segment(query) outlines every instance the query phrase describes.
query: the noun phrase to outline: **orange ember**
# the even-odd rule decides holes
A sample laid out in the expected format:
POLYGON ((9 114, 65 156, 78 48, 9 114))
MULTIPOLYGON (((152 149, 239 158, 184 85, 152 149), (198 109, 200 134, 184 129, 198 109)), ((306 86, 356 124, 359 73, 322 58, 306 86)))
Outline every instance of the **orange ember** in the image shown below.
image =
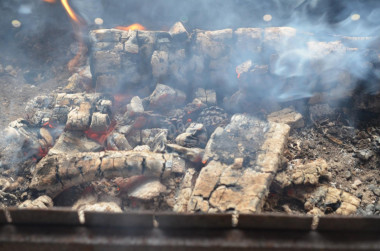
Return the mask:
POLYGON ((53 4, 54 3, 56 3, 56 0, 42 0, 42 1, 53 4))
POLYGON ((203 164, 205 165, 207 162, 207 160, 203 160, 202 163, 203 164))
POLYGON ((71 19, 77 23, 81 23, 80 22, 77 16, 73 10, 68 3, 68 0, 61 0, 61 2, 71 19))
POLYGON ((55 128, 50 122, 46 122, 41 126, 44 127, 55 128))
POLYGON ((46 156, 49 150, 50 149, 46 148, 41 147, 40 146, 39 151, 37 155, 38 159, 40 159, 46 156))
POLYGON ((116 123, 114 120, 106 131, 98 132, 96 132, 90 129, 85 131, 85 134, 87 137, 92 139, 103 145, 108 137, 114 129, 116 127, 116 123))
POLYGON ((124 30, 124 31, 133 30, 146 30, 146 28, 140 24, 136 23, 133 24, 128 26, 116 26, 115 29, 124 30))
POLYGON ((190 119, 187 119, 188 124, 189 123, 192 122, 192 119, 188 118, 190 119))

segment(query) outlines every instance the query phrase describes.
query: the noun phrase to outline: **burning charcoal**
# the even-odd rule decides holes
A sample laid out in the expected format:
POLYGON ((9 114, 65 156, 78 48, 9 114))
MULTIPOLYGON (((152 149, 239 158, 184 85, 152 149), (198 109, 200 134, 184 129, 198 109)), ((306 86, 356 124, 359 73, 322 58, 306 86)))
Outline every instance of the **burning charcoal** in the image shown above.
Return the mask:
POLYGON ((236 37, 236 44, 237 50, 244 52, 242 53, 253 52, 260 52, 261 49, 262 29, 258 28, 238 28, 234 33, 236 37))
POLYGON ((90 38, 92 42, 116 42, 120 41, 121 33, 121 31, 120 30, 112 29, 100 29, 98 30, 92 30, 90 33, 90 38))
POLYGON ((178 153, 182 156, 187 160, 196 164, 200 164, 204 155, 204 150, 199 148, 189 148, 183 147, 179 145, 173 144, 167 144, 167 147, 178 153))
POLYGON ((103 146, 96 142, 92 140, 87 138, 83 132, 77 131, 64 131, 60 136, 54 146, 49 150, 49 154, 53 155, 54 154, 62 154, 70 152, 70 153, 87 152, 98 152, 102 150, 103 150, 103 146))
POLYGON ((216 97, 216 92, 213 90, 212 89, 206 90, 202 88, 198 88, 195 93, 195 98, 196 98, 202 101, 202 103, 209 105, 216 105, 217 102, 216 97))
MULTIPOLYGON (((139 56, 132 54, 134 55, 126 54, 128 55, 123 55, 122 60, 122 73, 120 77, 119 78, 121 83, 119 87, 124 88, 131 86, 133 86, 137 84, 141 81, 142 77, 140 74, 140 70, 139 69, 140 67, 138 63, 139 59, 139 56)), ((150 74, 145 74, 148 75, 150 74)))
POLYGON ((249 116, 245 115, 235 114, 232 118, 230 123, 224 130, 221 128, 216 129, 208 143, 206 149, 203 163, 207 160, 207 164, 201 171, 198 177, 192 194, 188 204, 188 211, 192 212, 196 211, 209 212, 224 212, 228 210, 235 210, 242 213, 255 212, 260 212, 274 175, 280 163, 281 155, 286 144, 287 136, 290 130, 289 125, 273 123, 269 124, 249 116), (215 149, 213 158, 209 158, 210 147, 215 149), (223 138, 219 143, 213 142, 216 138, 223 138), (228 153, 216 154, 223 149, 228 153), (236 154, 240 151, 248 151, 244 154, 236 154), (230 135, 228 139, 223 137, 222 134, 230 135), (257 160, 249 160, 246 158, 253 158, 257 160), (225 161, 230 157, 231 161, 225 161), (216 161, 216 158, 224 162, 216 161), (233 147, 232 143, 237 145, 233 147), (227 166, 228 162, 232 164, 227 166))
POLYGON ((215 106, 210 106, 212 107, 205 108, 200 114, 197 120, 197 122, 203 124, 206 128, 207 132, 210 134, 219 126, 223 126, 227 124, 228 122, 228 115, 224 111, 222 108, 215 106))
POLYGON ((7 206, 15 206, 19 201, 17 197, 14 194, 5 192, 4 191, 0 191, 0 205, 3 209, 4 208, 7 206))
POLYGON ((132 150, 132 148, 127 140, 123 134, 114 132, 107 138, 107 143, 108 149, 119 150, 132 150))
POLYGON ((285 109, 275 112, 272 113, 267 116, 267 120, 271 122, 281 123, 289 125, 292 128, 302 128, 304 125, 304 121, 302 115, 289 108, 285 108, 285 109))
POLYGON ((96 77, 96 87, 95 85, 96 90, 101 91, 106 91, 118 88, 119 82, 119 77, 114 74, 102 74, 96 77))
POLYGON ((52 199, 48 196, 47 195, 43 195, 32 201, 33 200, 27 200, 22 203, 17 207, 22 208, 37 208, 44 209, 48 208, 53 207, 53 203, 52 199))
POLYGON ((13 170, 18 170, 22 163, 33 156, 37 156, 39 153, 41 145, 40 146, 37 131, 30 129, 26 120, 18 119, 18 120, 11 122, 7 128, 3 132, 0 139, 0 167, 7 169, 14 168, 13 170))
POLYGON ((263 143, 264 137, 264 133, 269 129, 269 125, 265 122, 250 116, 238 114, 232 117, 230 124, 227 125, 225 129, 220 128, 220 127, 215 130, 207 144, 206 151, 205 160, 210 159, 215 159, 227 164, 232 164, 235 158, 247 158, 243 161, 250 166, 254 163, 249 164, 255 157, 257 152, 263 143), (214 157, 210 156, 214 155, 214 157))
POLYGON ((354 105, 357 109, 362 110, 366 110, 375 113, 379 113, 380 111, 380 95, 378 94, 374 95, 370 95, 361 93, 362 94, 355 95, 354 98, 354 105))
POLYGON ((82 103, 81 103, 79 109, 78 107, 73 109, 68 115, 67 119, 66 128, 70 130, 79 130, 83 131, 88 129, 90 125, 91 108, 91 104, 86 102, 82 103))
MULTIPOLYGON (((54 100, 53 96, 38 96, 27 102, 25 109, 26 113, 30 116, 35 116, 33 115, 37 112, 43 112, 43 111, 47 112, 46 109, 47 109, 52 105, 54 100)), ((39 123, 35 123, 36 126, 39 123)), ((36 117, 40 117, 42 116, 38 116, 36 117)))
POLYGON ((94 43, 92 48, 94 52, 95 51, 108 51, 113 50, 111 51, 118 52, 123 51, 123 44, 119 42, 96 42, 98 43, 94 43))
POLYGON ((124 42, 124 51, 128 53, 136 54, 139 52, 139 48, 137 38, 137 31, 135 30, 128 30, 130 31, 125 31, 121 33, 121 41, 124 42))
POLYGON ((160 109, 167 110, 171 107, 173 106, 177 106, 183 104, 186 99, 186 95, 182 91, 176 90, 168 86, 161 84, 157 84, 156 88, 153 92, 149 98, 150 102, 149 106, 154 109, 160 109))
POLYGON ((246 73, 250 71, 252 67, 252 60, 247 60, 249 61, 246 61, 242 63, 236 67, 237 78, 241 78, 240 77, 242 73, 246 73))
POLYGON ((112 100, 102 99, 98 101, 96 105, 96 110, 100 112, 100 113, 109 114, 111 113, 112 104, 112 100))
POLYGON ((79 219, 82 224, 85 222, 84 212, 87 211, 108 212, 114 212, 118 213, 122 212, 122 210, 119 205, 115 202, 111 201, 112 202, 98 202, 98 198, 95 198, 97 197, 90 195, 86 195, 88 196, 82 196, 72 207, 73 210, 77 210, 79 215, 79 219))
MULTIPOLYGON (((212 72, 216 72, 218 74, 222 74, 226 72, 224 71, 228 71, 230 58, 229 56, 225 56, 217 59, 210 60, 209 64, 208 66, 211 71, 212 69, 212 72)), ((226 76, 228 76, 227 73, 226 76)), ((212 77, 211 73, 210 74, 212 77)))
POLYGON ((179 49, 174 51, 170 51, 168 55, 169 65, 169 71, 170 77, 173 77, 172 81, 175 82, 175 85, 184 88, 189 84, 189 79, 188 74, 190 73, 191 63, 189 63, 187 58, 186 51, 183 47, 179 49))
POLYGON ((103 132, 107 131, 111 123, 109 116, 106 114, 105 114, 98 112, 94 112, 92 115, 91 123, 90 126, 90 130, 94 132, 103 132))
POLYGON ((5 191, 8 190, 8 189, 10 185, 10 181, 8 179, 1 177, 0 178, 0 189, 1 191, 5 191))
POLYGON ((133 130, 133 126, 129 125, 125 125, 127 126, 122 126, 117 129, 118 132, 122 134, 127 135, 133 130))
POLYGON ((117 52, 101 51, 95 51, 93 54, 93 71, 96 75, 104 73, 116 72, 114 71, 120 70, 121 66, 121 59, 120 54, 116 53, 117 52))
POLYGON ((43 127, 41 129, 40 127, 40 132, 39 132, 41 137, 46 143, 47 146, 53 146, 54 144, 54 140, 48 129, 47 129, 43 127))
POLYGON ((165 147, 167 140, 168 129, 160 129, 156 128, 154 129, 146 129, 139 131, 137 130, 127 136, 127 138, 131 145, 134 147, 138 145, 148 145, 153 152, 163 152, 165 149, 165 147))
POLYGON ((147 61, 145 62, 150 62, 151 57, 155 48, 155 47, 157 40, 161 39, 162 38, 167 38, 171 36, 166 32, 152 31, 138 31, 137 35, 137 39, 140 46, 140 50, 142 54, 143 60, 147 61))
POLYGON ((152 70, 153 76, 157 79, 161 79, 165 77, 168 73, 168 53, 165 51, 156 51, 158 50, 154 51, 151 60, 152 70))
POLYGON ((81 71, 79 73, 75 73, 68 79, 68 83, 66 87, 64 88, 65 92, 71 92, 80 91, 84 90, 89 91, 92 89, 92 76, 91 72, 90 67, 88 64, 87 66, 83 67, 81 71))
POLYGON ((206 144, 208 139, 208 135, 206 129, 203 125, 204 124, 195 123, 191 123, 188 128, 187 128, 185 133, 180 134, 176 139, 176 143, 182 146, 189 147, 199 147, 203 148, 206 144))
POLYGON ((335 114, 336 114, 336 110, 335 109, 330 107, 329 104, 317 104, 309 107, 309 109, 310 115, 313 120, 318 121, 331 117, 335 114))
POLYGON ((196 98, 193 101, 185 106, 184 111, 186 112, 186 116, 182 116, 182 120, 184 117, 188 122, 190 118, 191 122, 192 121, 198 118, 199 115, 201 111, 207 107, 207 105, 205 104, 200 100, 196 98))
POLYGON ((324 159, 318 159, 304 165, 296 165, 292 166, 292 169, 287 170, 276 175, 274 183, 282 189, 289 186, 294 185, 318 185, 320 177, 324 177, 325 178, 330 179, 332 175, 330 167, 324 159))
POLYGON ((193 184, 192 180, 193 180, 196 174, 196 172, 194 169, 190 168, 191 169, 187 169, 185 174, 181 182, 179 189, 179 191, 176 196, 175 204, 173 208, 173 212, 183 213, 187 212, 187 205, 189 201, 192 191, 193 184))
POLYGON ((142 102, 142 100, 137 96, 136 96, 132 98, 130 104, 127 105, 127 111, 126 115, 129 117, 135 116, 137 114, 142 113, 144 112, 144 108, 142 102))
POLYGON ((285 49, 283 48, 291 48, 297 44, 298 43, 294 43, 296 37, 296 33, 297 33, 296 29, 289 27, 268 27, 270 28, 265 28, 264 33, 264 41, 263 41, 265 46, 268 47, 275 49, 277 51, 281 51, 285 49))
POLYGON ((166 191, 166 188, 160 181, 156 180, 149 180, 131 190, 128 192, 128 196, 135 199, 142 200, 146 201, 151 200, 159 196, 166 191))
POLYGON ((184 174, 186 170, 186 164, 184 159, 175 154, 167 154, 164 156, 166 160, 165 169, 164 174, 163 172, 162 178, 164 179, 168 177, 173 173, 180 174, 184 174))
POLYGON ((93 93, 89 94, 83 93, 74 93, 72 94, 60 93, 56 95, 55 104, 57 106, 70 106, 68 107, 75 106, 80 106, 80 104, 86 102, 91 104, 95 104, 98 100, 102 98, 102 94, 98 93, 93 93))
MULTIPOLYGON (((156 133, 154 137, 149 137, 146 143, 149 145, 153 153, 154 152, 159 153, 159 152, 163 153, 165 150, 167 141, 167 137, 168 131, 164 129, 157 129, 160 131, 156 133)), ((144 131, 143 129, 142 135, 144 135, 144 131)), ((152 130, 154 130, 153 128, 152 130)))
POLYGON ((67 117, 70 111, 70 108, 67 106, 55 106, 52 111, 51 120, 56 122, 60 124, 66 124, 67 120, 67 117))
POLYGON ((52 118, 53 118, 53 110, 48 109, 50 110, 42 109, 44 110, 37 110, 32 117, 27 120, 32 124, 30 125, 36 126, 40 126, 45 123, 51 120, 49 119, 52 118))
POLYGON ((212 59, 216 59, 225 54, 229 51, 227 45, 232 39, 233 33, 231 29, 223 29, 225 30, 211 31, 207 31, 195 30, 194 39, 195 37, 195 44, 197 51, 203 55, 206 55, 212 59))
POLYGON ((187 31, 181 22, 177 22, 170 28, 169 33, 174 41, 182 42, 187 40, 189 35, 187 31))
POLYGON ((339 215, 350 215, 355 214, 360 204, 360 199, 348 193, 336 188, 325 186, 327 185, 321 185, 311 193, 299 193, 303 201, 306 201, 304 206, 306 210, 309 210, 316 207, 326 214, 334 212, 339 215))
POLYGON ((150 152, 151 150, 149 146, 147 145, 140 145, 136 146, 134 149, 133 147, 133 151, 140 152, 150 152))
POLYGON ((31 189, 46 190, 46 194, 50 195, 54 197, 62 191, 70 187, 79 185, 93 180, 97 177, 101 177, 110 178, 123 176, 128 177, 135 175, 144 175, 148 177, 154 177, 159 178, 163 172, 170 155, 166 154, 165 155, 156 153, 141 151, 142 152, 132 151, 110 151, 108 152, 92 153, 61 154, 53 155, 49 155, 42 159, 37 165, 30 186, 31 189))
POLYGON ((374 157, 374 152, 368 149, 362 149, 364 150, 359 150, 356 152, 356 156, 360 158, 360 159, 365 161, 369 160, 373 155, 374 157))

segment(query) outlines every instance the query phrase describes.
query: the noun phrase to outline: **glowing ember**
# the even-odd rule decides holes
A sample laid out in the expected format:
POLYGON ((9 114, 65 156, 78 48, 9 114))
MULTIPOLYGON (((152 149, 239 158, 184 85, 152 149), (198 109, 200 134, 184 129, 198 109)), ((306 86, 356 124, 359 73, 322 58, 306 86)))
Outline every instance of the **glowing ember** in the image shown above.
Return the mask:
POLYGON ((203 160, 202 163, 204 166, 207 162, 207 160, 203 160))
POLYGON ((56 0, 41 0, 44 2, 54 4, 52 3, 56 3, 56 0))
POLYGON ((85 131, 85 134, 87 137, 92 139, 103 145, 108 137, 115 128, 116 126, 116 122, 114 121, 110 124, 109 128, 105 131, 100 132, 96 132, 90 129, 85 131))
POLYGON ((115 29, 124 30, 124 31, 133 30, 145 30, 146 28, 140 24, 136 23, 131 25, 124 27, 126 26, 116 26, 115 29))
POLYGON ((49 150, 49 148, 45 148, 41 147, 40 146, 39 151, 37 155, 37 158, 40 159, 46 156, 49 150))
POLYGON ((55 128, 50 122, 46 122, 41 126, 44 127, 55 128))

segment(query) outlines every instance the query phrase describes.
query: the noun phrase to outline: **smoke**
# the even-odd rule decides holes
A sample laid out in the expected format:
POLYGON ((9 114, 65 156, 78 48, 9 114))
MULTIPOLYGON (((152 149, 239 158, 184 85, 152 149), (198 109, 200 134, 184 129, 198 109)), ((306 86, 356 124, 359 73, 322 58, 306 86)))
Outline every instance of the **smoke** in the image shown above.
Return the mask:
MULTIPOLYGON (((336 85, 341 80, 341 75, 347 73, 351 75, 349 81, 354 82, 350 88, 355 88, 355 82, 364 83, 365 90, 370 93, 378 92, 377 80, 380 76, 380 71, 375 67, 379 59, 374 55, 376 47, 376 41, 380 23, 377 17, 380 12, 380 2, 355 0, 351 1, 303 0, 283 1, 279 0, 263 1, 235 0, 229 1, 204 0, 184 1, 167 0, 163 1, 117 1, 113 0, 105 1, 86 1, 72 0, 73 7, 90 23, 99 15, 104 21, 103 27, 109 28, 119 25, 127 25, 138 22, 152 30, 166 30, 177 21, 182 21, 189 31, 196 29, 213 30, 229 28, 236 29, 242 27, 259 27, 265 29, 266 27, 287 26, 295 28, 297 32, 295 37, 279 40, 275 50, 263 50, 261 60, 254 56, 255 64, 268 64, 267 60, 272 54, 276 54, 277 58, 271 74, 280 80, 278 85, 270 90, 271 96, 276 96, 279 101, 310 97, 314 91, 328 90, 328 85, 336 85), (283 86, 292 81, 291 87, 283 86), (271 18, 263 18, 265 14, 271 18), (364 37, 354 39, 350 37, 364 37)), ((230 56, 231 62, 242 63, 247 60, 247 56, 242 53, 230 56)), ((236 76, 227 74, 224 81, 236 86, 236 76)))

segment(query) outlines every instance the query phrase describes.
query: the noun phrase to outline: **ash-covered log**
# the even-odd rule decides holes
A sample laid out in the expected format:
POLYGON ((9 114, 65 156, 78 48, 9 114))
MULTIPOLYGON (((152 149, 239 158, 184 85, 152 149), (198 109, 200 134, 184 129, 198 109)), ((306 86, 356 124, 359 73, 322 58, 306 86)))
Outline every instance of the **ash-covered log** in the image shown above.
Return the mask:
POLYGON ((96 153, 92 152, 84 153, 50 155, 41 160, 36 167, 33 178, 30 184, 30 189, 35 189, 40 191, 45 190, 47 195, 54 197, 65 189, 101 178, 126 177, 130 177, 136 175, 143 175, 149 177, 159 178, 170 173, 173 168, 177 165, 182 165, 183 163, 180 159, 172 154, 163 154, 148 152, 126 151, 114 151, 110 152, 100 152, 96 153))

